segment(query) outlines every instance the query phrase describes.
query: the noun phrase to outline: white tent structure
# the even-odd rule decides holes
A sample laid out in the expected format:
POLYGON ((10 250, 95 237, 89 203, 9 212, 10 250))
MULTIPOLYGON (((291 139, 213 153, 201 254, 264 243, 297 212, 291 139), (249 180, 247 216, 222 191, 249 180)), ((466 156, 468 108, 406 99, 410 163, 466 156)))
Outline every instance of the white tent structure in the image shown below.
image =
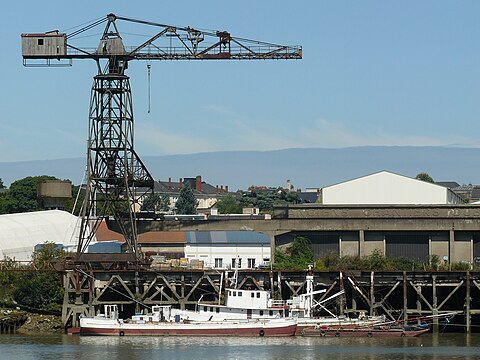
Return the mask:
POLYGON ((58 210, 45 211, 0 215, 0 261, 6 257, 19 261, 30 261, 35 246, 47 242, 52 242, 63 246, 64 249, 69 250, 75 249, 78 242, 78 234, 79 228, 77 224, 78 217, 64 211, 58 210))

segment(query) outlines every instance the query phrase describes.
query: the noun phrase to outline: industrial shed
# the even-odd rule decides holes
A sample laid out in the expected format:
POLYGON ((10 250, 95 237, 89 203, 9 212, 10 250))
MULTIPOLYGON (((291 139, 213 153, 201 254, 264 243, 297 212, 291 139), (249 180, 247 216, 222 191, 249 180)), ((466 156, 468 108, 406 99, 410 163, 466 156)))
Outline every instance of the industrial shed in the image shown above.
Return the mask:
POLYGON ((463 204, 465 201, 451 190, 443 186, 411 178, 386 171, 382 171, 376 173, 337 184, 326 187, 321 190, 321 203, 325 205, 393 205, 428 205, 451 204, 463 204))
POLYGON ((0 260, 6 257, 20 261, 30 261, 35 246, 47 242, 53 242, 62 246, 66 249, 74 249, 78 240, 78 228, 75 232, 77 221, 77 217, 67 212, 59 210, 48 210, 35 212, 0 215, 0 260))

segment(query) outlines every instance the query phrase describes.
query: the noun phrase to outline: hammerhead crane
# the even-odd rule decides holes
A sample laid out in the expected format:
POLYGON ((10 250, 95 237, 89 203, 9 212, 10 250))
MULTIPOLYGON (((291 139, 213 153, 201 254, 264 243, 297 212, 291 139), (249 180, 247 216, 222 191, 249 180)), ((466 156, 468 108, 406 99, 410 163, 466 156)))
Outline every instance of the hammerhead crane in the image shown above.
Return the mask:
POLYGON ((28 66, 70 66, 75 59, 90 59, 96 61, 98 74, 94 76, 89 113, 89 130, 87 156, 87 172, 85 188, 86 192, 81 215, 81 225, 77 253, 78 257, 85 252, 103 219, 112 219, 116 222, 127 242, 129 250, 139 259, 137 244, 136 210, 144 197, 153 192, 154 180, 134 149, 134 122, 131 90, 128 76, 124 74, 128 68, 128 63, 133 60, 239 60, 272 59, 302 59, 302 50, 300 46, 285 46, 235 37, 225 31, 203 31, 188 27, 180 27, 139 20, 109 14, 69 34, 56 31, 44 33, 22 34, 22 47, 23 65, 28 66), (139 45, 126 46, 117 26, 119 20, 160 30, 139 45), (102 24, 106 24, 98 46, 94 48, 86 48, 72 45, 71 40, 102 24))

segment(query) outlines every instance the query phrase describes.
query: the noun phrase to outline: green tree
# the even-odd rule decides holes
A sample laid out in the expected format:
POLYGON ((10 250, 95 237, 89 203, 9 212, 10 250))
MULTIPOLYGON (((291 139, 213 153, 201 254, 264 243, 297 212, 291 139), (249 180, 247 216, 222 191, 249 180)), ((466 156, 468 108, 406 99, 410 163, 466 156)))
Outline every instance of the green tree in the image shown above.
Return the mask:
POLYGON ((280 189, 270 189, 265 191, 253 190, 246 192, 242 192, 240 197, 238 197, 238 201, 242 207, 258 207, 261 212, 272 212, 275 205, 298 203, 298 194, 295 192, 289 192, 284 189, 278 188, 280 189))
POLYGON ((31 307, 37 309, 60 309, 63 298, 63 288, 61 282, 61 277, 60 273, 53 271, 48 272, 30 272, 23 273, 14 292, 14 299, 18 304, 31 307))
POLYGON ((160 210, 162 205, 162 197, 157 193, 154 193, 150 194, 146 197, 145 198, 141 207, 141 211, 145 211, 156 212, 160 210))
POLYGON ((4 193, 0 193, 0 214, 4 214, 8 213, 7 206, 8 197, 6 192, 4 193))
POLYGON ((29 212, 38 210, 37 199, 37 182, 45 180, 58 180, 54 177, 50 176, 36 176, 32 177, 27 177, 16 181, 12 183, 7 193, 6 206, 7 213, 12 213, 29 212))
POLYGON ((0 178, 0 189, 5 189, 6 188, 3 182, 2 178, 0 178))
POLYGON ((186 183, 182 186, 177 203, 176 201, 177 214, 196 214, 197 201, 196 200, 193 191, 188 183, 186 183))
POLYGON ((434 183, 434 181, 432 177, 427 173, 426 172, 422 172, 416 175, 416 177, 417 180, 420 180, 431 183, 434 183))
POLYGON ((165 192, 162 196, 161 203, 161 210, 165 212, 168 212, 170 209, 170 196, 166 193, 165 192))
POLYGON ((277 249, 275 253, 275 263, 274 265, 275 269, 284 270, 303 270, 307 269, 309 265, 313 264, 314 260, 314 255, 312 250, 309 244, 309 240, 304 237, 300 236, 295 238, 291 245, 284 250, 284 251, 277 249))
POLYGON ((221 214, 237 214, 242 213, 242 206, 238 200, 234 195, 228 195, 221 198, 216 202, 215 206, 221 214))
POLYGON ((64 292, 61 280, 61 274, 55 270, 57 264, 64 261, 65 257, 65 253, 62 249, 58 248, 56 244, 47 242, 38 250, 32 254, 32 267, 43 271, 28 272, 22 273, 17 281, 13 295, 14 299, 18 304, 38 309, 51 309, 60 310, 64 292))
POLYGON ((65 206, 65 211, 69 212, 75 215, 80 215, 80 211, 85 197, 85 192, 82 186, 77 185, 75 186, 76 185, 72 186, 72 198, 68 200, 65 206))
POLYGON ((39 250, 33 252, 32 257, 32 265, 37 269, 55 269, 56 264, 65 260, 66 255, 65 251, 58 246, 52 242, 45 242, 39 250))

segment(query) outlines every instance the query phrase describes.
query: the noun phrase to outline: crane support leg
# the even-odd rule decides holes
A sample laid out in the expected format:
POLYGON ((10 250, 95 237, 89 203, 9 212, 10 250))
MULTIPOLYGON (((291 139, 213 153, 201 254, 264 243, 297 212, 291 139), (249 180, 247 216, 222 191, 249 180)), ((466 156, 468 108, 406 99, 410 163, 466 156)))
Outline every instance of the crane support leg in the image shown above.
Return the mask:
POLYGON ((128 250, 138 256, 137 241, 136 213, 142 199, 153 191, 154 180, 134 150, 134 123, 131 91, 128 76, 110 73, 95 76, 92 88, 89 117, 89 130, 86 195, 84 201, 80 240, 77 254, 84 253, 101 221, 106 219, 115 221, 120 229, 127 242, 128 250))

